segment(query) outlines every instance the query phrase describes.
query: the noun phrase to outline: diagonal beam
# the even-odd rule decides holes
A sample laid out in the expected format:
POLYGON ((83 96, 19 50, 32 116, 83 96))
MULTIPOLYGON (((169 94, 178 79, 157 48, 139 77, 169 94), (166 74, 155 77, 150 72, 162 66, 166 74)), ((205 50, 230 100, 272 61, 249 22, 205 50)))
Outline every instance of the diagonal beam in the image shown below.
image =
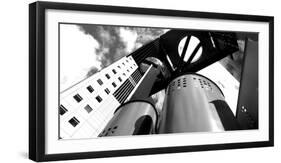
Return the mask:
POLYGON ((192 36, 188 35, 183 48, 180 59, 178 63, 179 66, 177 67, 181 67, 182 66, 184 62, 184 58, 186 53, 187 48, 189 44, 191 37, 192 36))
POLYGON ((191 55, 185 65, 189 65, 190 64, 192 60, 195 56, 201 46, 201 42, 199 43, 198 43, 196 47, 193 51, 191 55))

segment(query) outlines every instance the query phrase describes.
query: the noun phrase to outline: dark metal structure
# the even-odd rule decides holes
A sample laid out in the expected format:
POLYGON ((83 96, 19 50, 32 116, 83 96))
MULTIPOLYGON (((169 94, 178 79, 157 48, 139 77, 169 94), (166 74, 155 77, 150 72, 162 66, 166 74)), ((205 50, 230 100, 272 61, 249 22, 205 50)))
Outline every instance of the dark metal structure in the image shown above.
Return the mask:
MULTIPOLYGON (((167 77, 164 73, 162 76, 166 76, 166 78, 157 82, 157 86, 152 89, 152 94, 162 89, 166 88, 168 82, 176 76, 181 73, 188 72, 194 72, 198 71, 219 60, 233 53, 238 50, 237 38, 235 33, 227 32, 213 32, 207 31, 185 30, 170 30, 159 38, 143 46, 131 54, 135 60, 139 65, 145 61, 149 57, 154 57, 160 60, 165 65, 165 69, 169 71, 171 75, 167 77), (193 50, 191 55, 185 63, 184 58, 192 36, 198 38, 200 41, 193 50), (199 49, 199 47, 202 47, 202 53, 199 59, 195 62, 191 62, 195 55, 199 49), (178 47, 180 43, 186 36, 187 38, 184 44, 184 48, 181 55, 179 53, 178 47)), ((163 69, 162 73, 165 71, 163 69)))

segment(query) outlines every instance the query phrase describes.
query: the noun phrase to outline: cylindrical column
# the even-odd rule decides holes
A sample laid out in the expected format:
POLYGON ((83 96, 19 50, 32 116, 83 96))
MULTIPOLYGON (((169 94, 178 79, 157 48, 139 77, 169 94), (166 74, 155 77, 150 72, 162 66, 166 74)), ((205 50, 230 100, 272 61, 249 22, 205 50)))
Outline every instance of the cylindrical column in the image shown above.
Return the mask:
POLYGON ((161 120, 160 124, 159 133, 170 133, 193 132, 204 132, 223 131, 228 129, 233 123, 224 122, 220 119, 224 119, 231 116, 230 121, 234 120, 234 116, 230 109, 225 101, 224 96, 222 92, 216 84, 209 79, 201 75, 197 74, 186 74, 176 78, 170 82, 168 86, 163 111, 161 115, 161 120))
POLYGON ((142 135, 151 134, 155 132, 155 127, 157 123, 158 116, 155 108, 151 101, 152 100, 134 100, 123 104, 118 108, 116 110, 114 114, 114 117, 112 118, 99 136, 101 137, 106 136, 111 136, 132 135, 142 135))

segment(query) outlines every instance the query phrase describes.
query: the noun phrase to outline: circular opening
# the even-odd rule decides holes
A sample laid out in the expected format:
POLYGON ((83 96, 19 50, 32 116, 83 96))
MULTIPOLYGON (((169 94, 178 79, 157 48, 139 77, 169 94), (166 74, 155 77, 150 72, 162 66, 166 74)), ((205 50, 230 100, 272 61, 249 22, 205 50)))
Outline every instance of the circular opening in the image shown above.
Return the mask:
MULTIPOLYGON (((197 37, 193 36, 190 36, 190 40, 187 46, 187 47, 184 58, 184 62, 188 62, 187 61, 200 42, 200 41, 197 37)), ((178 46, 178 51, 180 57, 182 54, 183 49, 186 42, 188 36, 185 36, 180 42, 178 46)), ((191 63, 195 62, 201 57, 203 49, 201 45, 200 47, 193 58, 191 62, 191 63)))

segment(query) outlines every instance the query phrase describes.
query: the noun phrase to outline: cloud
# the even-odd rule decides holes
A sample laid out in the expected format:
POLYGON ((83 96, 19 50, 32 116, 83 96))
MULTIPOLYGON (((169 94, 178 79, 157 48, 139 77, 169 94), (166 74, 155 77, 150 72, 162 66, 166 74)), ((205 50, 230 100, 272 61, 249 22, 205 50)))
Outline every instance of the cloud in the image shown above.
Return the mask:
POLYGON ((107 66, 126 55, 127 54, 125 50, 126 49, 126 45, 120 36, 120 29, 115 27, 110 26, 94 25, 80 25, 80 30, 86 34, 87 34, 93 37, 99 43, 100 47, 96 49, 96 53, 97 57, 102 64, 102 68, 107 66))
POLYGON ((132 52, 135 48, 135 46, 138 36, 137 32, 132 30, 128 30, 125 28, 120 28, 120 36, 122 40, 125 43, 126 47, 126 52, 128 53, 132 52))
POLYGON ((129 27, 94 25, 86 24, 81 25, 61 24, 60 29, 61 62, 61 91, 75 84, 85 78, 90 76, 94 74, 100 70, 134 51, 141 46, 153 40, 158 37, 166 31, 162 29, 149 28, 129 27))
POLYGON ((166 32, 167 32, 167 29, 155 28, 148 28, 132 27, 124 27, 128 30, 133 31, 137 33, 138 37, 136 41, 137 43, 141 44, 145 44, 151 41, 160 36, 166 32))
POLYGON ((89 77, 93 75, 100 70, 96 67, 94 66, 92 67, 91 67, 86 76, 89 77))
POLYGON ((91 35, 99 43, 100 47, 96 49, 96 53, 97 57, 102 64, 102 68, 107 66, 111 64, 121 58, 129 54, 141 46, 153 40, 158 37, 166 31, 164 29, 152 28, 129 27, 109 26, 97 25, 93 25, 88 24, 84 25, 80 25, 80 30, 86 34, 91 35))
POLYGON ((89 71, 89 68, 94 69, 100 70, 102 64, 96 56, 95 53, 96 49, 99 49, 100 46, 98 42, 89 35, 85 35, 79 28, 77 25, 61 24, 60 27, 60 78, 61 76, 60 85, 61 91, 62 91, 83 79, 86 77, 89 71))

